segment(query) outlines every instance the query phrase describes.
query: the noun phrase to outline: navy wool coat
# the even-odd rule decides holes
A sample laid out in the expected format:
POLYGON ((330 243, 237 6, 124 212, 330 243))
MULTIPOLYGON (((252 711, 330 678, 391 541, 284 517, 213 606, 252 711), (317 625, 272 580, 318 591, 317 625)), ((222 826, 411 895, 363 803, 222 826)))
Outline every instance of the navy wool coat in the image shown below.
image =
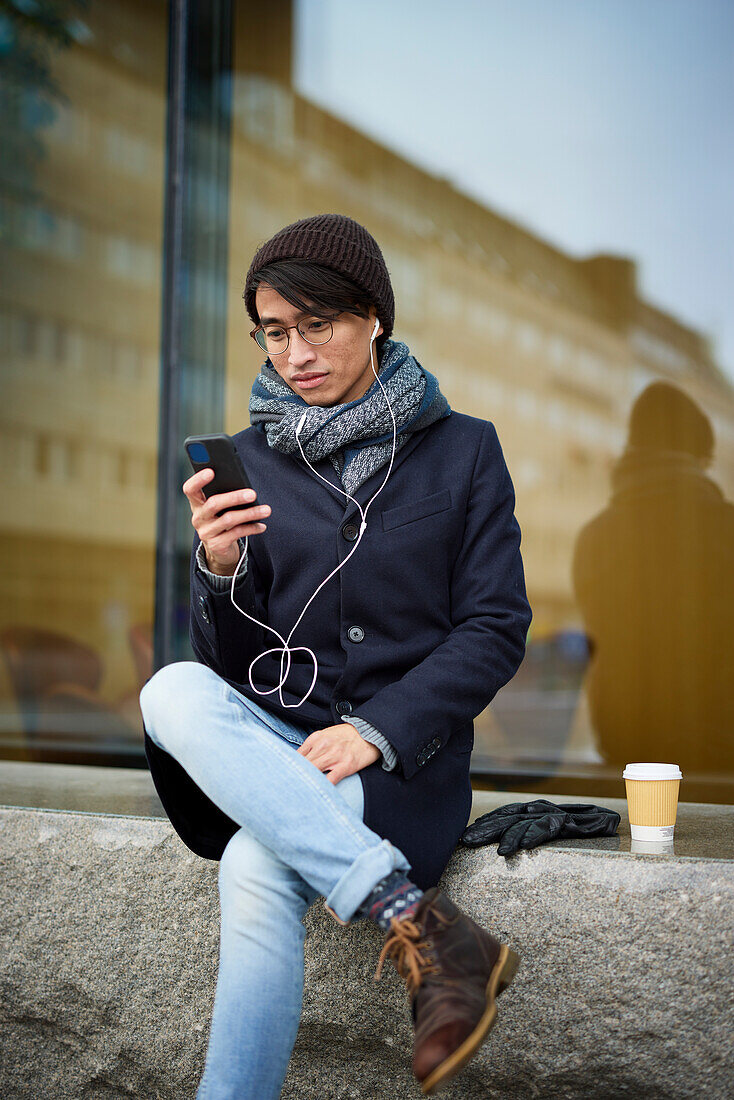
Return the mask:
MULTIPOLYGON (((190 639, 196 658, 265 709, 312 731, 342 722, 344 714, 355 713, 378 729, 398 751, 399 764, 388 772, 379 759, 358 773, 364 786, 364 823, 402 850, 411 865, 410 878, 424 890, 437 883, 467 823, 471 809, 470 758, 474 737, 473 721, 516 672, 522 660, 532 613, 527 599, 513 486, 494 424, 456 411, 414 434, 396 455, 387 483, 367 513, 367 529, 351 560, 318 592, 289 643, 309 646, 318 658, 318 676, 312 692, 302 707, 283 709, 277 691, 264 697, 251 690, 248 668, 255 656, 279 644, 276 635, 255 625, 232 606, 229 587, 217 593, 194 561, 199 540, 195 533, 191 558, 190 639)), ((328 486, 297 456, 271 449, 262 430, 250 426, 233 437, 251 485, 272 510, 264 532, 249 539, 246 578, 235 586, 235 599, 246 612, 274 627, 285 639, 317 586, 351 551, 361 522, 356 506, 339 491, 342 483, 328 458, 314 465, 328 486)), ((145 731, 145 750, 155 786, 171 822, 187 846, 202 857, 218 860, 238 826, 205 795, 176 760, 156 745, 145 731)), ((314 661, 306 652, 296 653, 282 691, 287 703, 298 703, 312 682, 314 661)), ((281 654, 273 653, 253 666, 253 680, 261 691, 278 685, 281 654)), ((385 464, 353 493, 363 509, 385 479, 385 464)))

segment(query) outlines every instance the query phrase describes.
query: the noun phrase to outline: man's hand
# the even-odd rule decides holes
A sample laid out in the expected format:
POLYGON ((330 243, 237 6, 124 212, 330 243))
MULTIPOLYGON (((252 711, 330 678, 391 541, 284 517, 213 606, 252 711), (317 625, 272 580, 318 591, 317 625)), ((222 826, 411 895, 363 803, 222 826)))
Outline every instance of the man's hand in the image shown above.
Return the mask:
POLYGON ((327 777, 333 784, 375 762, 382 755, 379 748, 363 739, 354 726, 348 723, 342 723, 312 732, 304 741, 297 751, 308 758, 321 771, 327 773, 327 777))

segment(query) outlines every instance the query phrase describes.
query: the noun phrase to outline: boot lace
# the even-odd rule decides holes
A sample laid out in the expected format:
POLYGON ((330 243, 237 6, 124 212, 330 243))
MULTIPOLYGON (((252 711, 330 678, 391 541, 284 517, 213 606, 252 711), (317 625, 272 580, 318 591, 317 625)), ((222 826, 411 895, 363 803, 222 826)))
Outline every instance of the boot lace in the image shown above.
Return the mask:
POLYGON ((401 919, 393 917, 391 921, 391 929, 381 951, 373 980, 380 980, 384 959, 389 955, 393 960, 400 976, 405 980, 409 993, 414 995, 427 974, 437 974, 441 972, 434 959, 427 954, 431 947, 428 941, 421 939, 422 933, 421 927, 408 917, 401 919))

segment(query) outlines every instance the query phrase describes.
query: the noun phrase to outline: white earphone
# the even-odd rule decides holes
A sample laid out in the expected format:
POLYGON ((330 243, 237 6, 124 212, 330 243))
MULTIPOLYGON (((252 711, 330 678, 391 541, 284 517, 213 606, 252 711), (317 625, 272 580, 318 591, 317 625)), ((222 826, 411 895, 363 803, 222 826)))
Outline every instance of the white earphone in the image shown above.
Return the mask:
MULTIPOLYGON (((277 630, 266 624, 261 623, 239 607, 234 598, 234 586, 238 571, 247 553, 248 537, 245 535, 245 548, 232 578, 230 593, 232 603, 238 611, 254 622, 275 634, 283 645, 266 650, 257 656, 250 664, 248 674, 250 685, 257 694, 264 695, 271 694, 275 691, 279 691, 281 706, 288 708, 296 708, 301 706, 312 692, 317 678, 317 659, 310 647, 302 646, 290 647, 288 643, 310 604, 321 589, 346 563, 356 550, 367 527, 366 515, 370 507, 385 485, 390 474, 395 454, 397 433, 394 415, 388 399, 375 367, 372 348, 380 322, 377 318, 370 339, 370 356, 373 372, 383 392, 393 423, 393 445, 389 466, 384 480, 363 511, 358 501, 344 490, 338 490, 356 504, 362 518, 358 537, 351 551, 335 570, 324 579, 307 602, 285 641, 277 630), (311 654, 314 662, 314 673, 310 688, 298 704, 288 704, 283 701, 282 688, 290 671, 291 653, 302 649, 311 654), (266 691, 261 691, 255 687, 252 678, 252 668, 263 656, 281 652, 281 680, 277 686, 266 691), (283 674, 283 656, 287 657, 287 666, 283 674)), ((304 460, 319 478, 332 487, 330 483, 318 473, 307 459, 300 442, 300 435, 309 413, 306 408, 295 429, 295 435, 304 460)))

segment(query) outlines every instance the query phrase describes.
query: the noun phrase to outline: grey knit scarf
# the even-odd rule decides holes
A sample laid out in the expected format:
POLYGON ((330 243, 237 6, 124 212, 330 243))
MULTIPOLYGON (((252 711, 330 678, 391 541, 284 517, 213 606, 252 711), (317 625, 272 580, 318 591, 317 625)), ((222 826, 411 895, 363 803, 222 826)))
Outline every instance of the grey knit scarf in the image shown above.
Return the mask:
POLYGON ((305 409, 308 415, 299 438, 308 461, 314 464, 328 457, 340 477, 345 490, 351 494, 377 470, 389 462, 392 453, 393 425, 385 398, 389 400, 397 428, 396 454, 408 441, 411 434, 450 414, 451 408, 439 388, 438 380, 413 357, 405 343, 389 339, 384 344, 378 370, 385 394, 376 378, 363 397, 349 403, 330 406, 311 406, 282 380, 268 359, 263 364, 252 388, 249 406, 251 425, 266 433, 269 447, 302 459, 295 429, 305 409))

